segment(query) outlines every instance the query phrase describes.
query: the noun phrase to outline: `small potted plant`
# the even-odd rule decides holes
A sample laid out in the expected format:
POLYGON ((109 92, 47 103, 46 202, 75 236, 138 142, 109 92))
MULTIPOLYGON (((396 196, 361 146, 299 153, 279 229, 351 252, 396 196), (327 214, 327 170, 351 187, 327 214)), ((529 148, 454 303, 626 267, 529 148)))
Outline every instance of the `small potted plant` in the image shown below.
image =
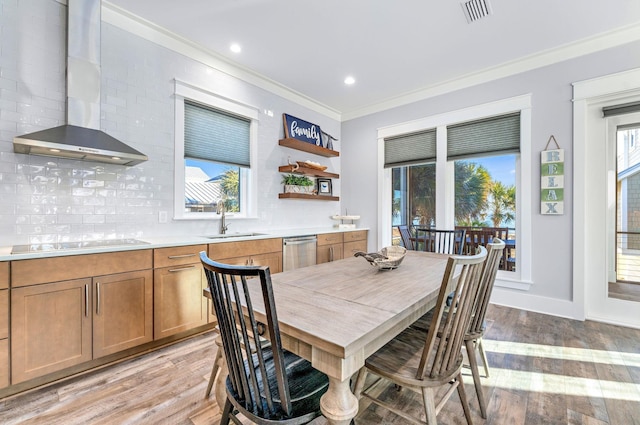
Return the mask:
POLYGON ((300 175, 289 174, 287 175, 283 175, 282 183, 284 184, 284 193, 305 193, 309 194, 313 193, 315 186, 313 180, 306 176, 300 175))

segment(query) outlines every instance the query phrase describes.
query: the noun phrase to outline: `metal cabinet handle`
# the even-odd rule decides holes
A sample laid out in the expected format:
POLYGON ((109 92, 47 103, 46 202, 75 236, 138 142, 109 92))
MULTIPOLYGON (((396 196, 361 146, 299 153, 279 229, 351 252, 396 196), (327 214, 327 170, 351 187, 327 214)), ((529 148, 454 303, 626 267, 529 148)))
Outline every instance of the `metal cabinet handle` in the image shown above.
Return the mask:
POLYGON ((329 258, 330 256, 329 261, 332 262, 334 261, 334 249, 333 247, 329 247, 329 255, 330 253, 329 258))
POLYGON ((100 283, 98 282, 96 282, 96 315, 100 315, 100 283))
POLYGON ((90 301, 89 296, 89 284, 85 284, 85 289, 84 287, 85 295, 85 317, 89 317, 89 305, 90 301))
POLYGON ((192 254, 174 255, 168 256, 169 259, 176 259, 192 257, 196 256, 198 254, 193 253, 192 254))
POLYGON ((169 272, 174 273, 172 272, 177 272, 184 271, 192 269, 196 267, 195 265, 193 265, 189 266, 175 269, 169 269, 169 272))

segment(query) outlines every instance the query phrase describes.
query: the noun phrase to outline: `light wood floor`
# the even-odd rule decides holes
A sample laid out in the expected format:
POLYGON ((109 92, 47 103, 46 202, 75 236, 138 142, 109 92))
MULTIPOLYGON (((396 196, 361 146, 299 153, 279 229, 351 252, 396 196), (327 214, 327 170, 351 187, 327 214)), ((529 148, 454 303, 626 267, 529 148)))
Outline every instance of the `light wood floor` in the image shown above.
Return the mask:
POLYGON ((621 300, 640 302, 640 283, 632 283, 616 282, 614 283, 609 283, 608 290, 608 296, 612 298, 623 299, 621 300))
MULTIPOLYGON (((636 330, 592 322, 579 322, 493 305, 489 309, 485 345, 491 367, 491 374, 483 383, 488 404, 488 420, 480 418, 471 375, 465 375, 466 388, 475 425, 538 425, 542 424, 585 425, 640 425, 640 330, 636 330)), ((109 424, 218 424, 219 410, 213 398, 206 401, 203 397, 214 354, 213 335, 210 333, 86 376, 0 401, 0 424, 62 424, 66 425, 109 424)), ((403 420, 379 407, 363 405, 356 424, 386 424, 405 425, 403 420)), ((414 413, 422 410, 419 396, 406 390, 397 391, 391 385, 384 395, 414 413)), ((458 398, 454 394, 438 417, 440 424, 465 424, 458 398)))

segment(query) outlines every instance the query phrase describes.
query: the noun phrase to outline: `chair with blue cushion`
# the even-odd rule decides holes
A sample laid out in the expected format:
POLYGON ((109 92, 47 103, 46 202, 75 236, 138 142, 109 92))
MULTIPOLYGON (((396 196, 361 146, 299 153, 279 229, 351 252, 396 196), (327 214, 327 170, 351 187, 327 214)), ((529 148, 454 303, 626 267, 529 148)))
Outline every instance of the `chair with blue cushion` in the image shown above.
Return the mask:
POLYGON ((310 362, 283 349, 270 273, 268 266, 237 266, 218 263, 209 259, 204 251, 200 255, 211 294, 222 343, 223 357, 227 365, 226 390, 227 399, 222 410, 220 425, 228 425, 231 420, 236 424, 242 423, 238 413, 257 424, 307 424, 320 415, 320 398, 328 389, 328 377, 312 367, 310 362), (254 310, 254 306, 264 306, 264 309, 254 310), (269 344, 261 343, 261 339, 269 340, 269 344))

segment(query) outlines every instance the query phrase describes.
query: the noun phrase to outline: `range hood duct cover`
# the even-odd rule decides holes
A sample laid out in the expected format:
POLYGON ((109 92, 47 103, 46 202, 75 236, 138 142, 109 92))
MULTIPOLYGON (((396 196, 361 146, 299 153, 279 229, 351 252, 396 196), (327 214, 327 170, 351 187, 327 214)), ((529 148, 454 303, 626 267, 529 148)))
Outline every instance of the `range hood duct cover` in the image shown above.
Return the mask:
POLYGON ((61 126, 16 137, 13 139, 14 152, 19 153, 68 158, 131 166, 148 160, 147 156, 99 130, 100 124, 100 54, 101 4, 100 0, 68 0, 67 41, 67 89, 67 124, 61 126))

